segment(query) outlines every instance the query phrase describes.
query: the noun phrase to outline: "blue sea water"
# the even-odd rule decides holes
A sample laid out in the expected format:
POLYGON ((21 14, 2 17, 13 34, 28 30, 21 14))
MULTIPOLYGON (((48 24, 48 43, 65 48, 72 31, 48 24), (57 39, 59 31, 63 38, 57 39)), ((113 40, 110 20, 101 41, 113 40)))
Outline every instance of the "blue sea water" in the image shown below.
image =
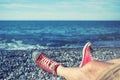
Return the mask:
POLYGON ((38 49, 57 48, 78 48, 84 45, 87 41, 91 41, 95 46, 104 47, 120 47, 120 21, 0 21, 0 50, 21 50, 34 49, 38 49))

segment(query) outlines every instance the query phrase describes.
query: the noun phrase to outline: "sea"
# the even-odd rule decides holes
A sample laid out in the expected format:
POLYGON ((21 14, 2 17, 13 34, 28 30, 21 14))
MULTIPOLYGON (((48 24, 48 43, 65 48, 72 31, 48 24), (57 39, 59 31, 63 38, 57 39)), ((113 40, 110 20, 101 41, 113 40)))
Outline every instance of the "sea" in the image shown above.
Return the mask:
POLYGON ((0 50, 22 50, 35 49, 39 49, 58 48, 77 48, 82 47, 85 43, 89 41, 93 43, 95 45, 93 46, 104 47, 120 47, 120 21, 0 21, 0 50))

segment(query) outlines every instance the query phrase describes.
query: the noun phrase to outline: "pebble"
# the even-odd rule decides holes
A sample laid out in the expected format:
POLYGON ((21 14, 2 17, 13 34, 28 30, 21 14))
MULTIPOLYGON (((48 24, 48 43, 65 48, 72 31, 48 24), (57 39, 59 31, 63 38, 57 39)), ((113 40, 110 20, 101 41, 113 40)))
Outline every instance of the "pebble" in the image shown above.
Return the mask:
MULTIPOLYGON (((54 76, 51 74, 39 68, 38 67, 32 60, 32 56, 31 58, 32 52, 35 50, 5 50, 1 50, 0 53, 0 80, 10 80, 14 79, 19 80, 65 80, 64 78, 56 76, 54 76)), ((51 58, 64 65, 64 66, 71 67, 76 66, 74 67, 79 66, 82 59, 82 48, 60 48, 56 49, 47 49, 39 50, 43 52, 51 58)), ((115 58, 120 58, 120 48, 118 47, 114 48, 110 47, 111 48, 105 48, 95 47, 92 55, 96 58, 102 61, 109 60, 115 58)))

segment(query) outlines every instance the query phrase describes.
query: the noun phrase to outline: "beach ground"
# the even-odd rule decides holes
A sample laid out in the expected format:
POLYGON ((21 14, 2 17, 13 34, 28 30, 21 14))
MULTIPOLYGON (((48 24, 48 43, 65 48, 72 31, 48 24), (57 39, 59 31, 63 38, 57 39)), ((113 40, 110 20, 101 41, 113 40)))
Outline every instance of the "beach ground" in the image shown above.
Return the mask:
MULTIPOLYGON (((54 76, 51 74, 50 74, 39 68, 38 67, 33 61, 32 58, 32 52, 35 50, 0 50, 0 80, 31 80, 65 80, 62 77, 54 76)), ((82 57, 82 48, 60 48, 56 49, 44 49, 38 50, 44 53, 54 60, 55 60, 60 63, 67 67, 71 67, 78 66, 80 65, 82 57)), ((116 58, 120 58, 120 47, 114 47, 116 48, 110 47, 94 47, 94 51, 92 55, 93 55, 94 58, 100 60, 100 61, 104 61, 116 58)))

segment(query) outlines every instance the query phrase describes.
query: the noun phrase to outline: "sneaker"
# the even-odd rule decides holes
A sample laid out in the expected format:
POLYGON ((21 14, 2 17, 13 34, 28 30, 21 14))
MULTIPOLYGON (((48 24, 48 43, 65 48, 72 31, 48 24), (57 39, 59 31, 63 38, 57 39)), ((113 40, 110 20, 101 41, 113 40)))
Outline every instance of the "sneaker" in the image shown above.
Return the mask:
POLYGON ((55 75, 57 75, 56 71, 58 66, 60 65, 60 64, 47 57, 44 53, 41 53, 37 51, 35 51, 34 53, 33 51, 32 57, 34 62, 41 68, 46 71, 55 75))
POLYGON ((87 42, 89 43, 85 43, 87 44, 84 46, 82 54, 83 54, 83 55, 80 67, 81 67, 85 66, 88 62, 92 61, 92 54, 91 53, 93 49, 92 50, 91 44, 92 46, 91 42, 87 42))

